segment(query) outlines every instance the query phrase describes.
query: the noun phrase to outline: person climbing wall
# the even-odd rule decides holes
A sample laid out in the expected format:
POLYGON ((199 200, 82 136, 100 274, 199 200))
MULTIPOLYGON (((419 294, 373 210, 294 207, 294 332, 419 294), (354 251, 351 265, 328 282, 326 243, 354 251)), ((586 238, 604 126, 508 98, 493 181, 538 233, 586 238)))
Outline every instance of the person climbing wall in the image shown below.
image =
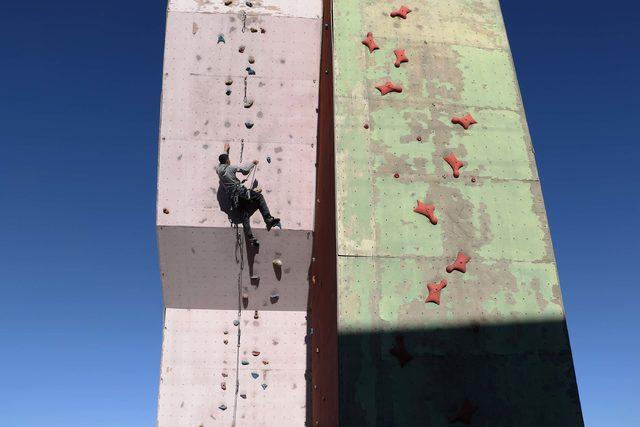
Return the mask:
POLYGON ((230 152, 230 145, 225 142, 224 149, 224 153, 219 156, 219 165, 215 168, 221 184, 229 195, 232 208, 237 211, 241 219, 247 240, 252 246, 259 247, 259 241, 253 236, 250 224, 250 218, 256 210, 259 210, 266 225, 267 231, 280 224, 280 219, 272 216, 260 188, 246 188, 243 184, 246 180, 240 181, 236 175, 239 172, 246 176, 254 169, 259 162, 257 159, 243 165, 231 165, 229 154, 230 152))

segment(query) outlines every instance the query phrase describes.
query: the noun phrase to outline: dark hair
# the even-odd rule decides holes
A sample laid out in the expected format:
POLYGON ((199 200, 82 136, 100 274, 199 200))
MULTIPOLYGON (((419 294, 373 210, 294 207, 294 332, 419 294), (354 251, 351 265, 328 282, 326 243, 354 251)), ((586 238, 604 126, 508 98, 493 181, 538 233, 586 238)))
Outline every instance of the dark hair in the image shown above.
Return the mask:
POLYGON ((220 164, 225 164, 229 158, 228 154, 222 154, 219 156, 219 160, 220 164))

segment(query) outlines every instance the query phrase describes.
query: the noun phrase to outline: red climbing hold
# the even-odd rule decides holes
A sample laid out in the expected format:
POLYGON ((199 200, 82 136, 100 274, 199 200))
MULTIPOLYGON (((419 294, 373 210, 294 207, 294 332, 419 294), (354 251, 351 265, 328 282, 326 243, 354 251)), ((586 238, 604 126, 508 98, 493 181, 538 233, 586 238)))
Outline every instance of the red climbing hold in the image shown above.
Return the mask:
POLYGON ((466 267, 468 262, 471 258, 463 253, 464 252, 459 252, 455 261, 451 264, 446 267, 446 272, 450 273, 456 270, 466 274, 466 267))
POLYGON ((373 36, 372 32, 368 32, 366 37, 363 41, 362 39, 362 44, 363 44, 369 48, 370 53, 371 53, 375 50, 379 49, 379 47, 375 41, 373 37, 373 36))
POLYGON ((437 224, 438 220, 435 214, 435 206, 426 204, 418 200, 417 201, 417 207, 413 209, 415 213, 421 214, 427 217, 433 225, 437 224))
POLYGON ((394 50, 394 54, 396 55, 396 59, 394 63, 394 64, 396 68, 400 67, 401 62, 402 63, 409 62, 409 61, 405 54, 405 50, 397 49, 399 50, 394 50))
POLYGON ((395 337, 395 345, 390 349, 389 353, 399 360, 401 367, 402 367, 413 359, 413 357, 406 349, 404 342, 404 336, 398 333, 395 337))
POLYGON ((406 19, 408 13, 412 10, 406 6, 401 6, 398 10, 392 11, 390 15, 392 17, 401 17, 402 19, 406 19))
POLYGON ((452 117, 451 122, 455 124, 460 124, 465 130, 470 128, 469 127, 474 124, 477 124, 477 121, 470 115, 472 114, 467 114, 466 116, 462 117, 452 117))
POLYGON ((394 172, 394 178, 398 179, 399 177, 400 179, 400 174, 396 172, 395 174, 394 172))
POLYGON ((444 158, 445 161, 452 167, 453 171, 453 177, 458 178, 460 174, 459 169, 464 166, 464 163, 460 162, 457 158, 454 153, 451 153, 445 157, 444 158))
POLYGON ((478 406, 468 400, 465 400, 460 409, 453 416, 449 417, 449 421, 453 423, 454 422, 461 422, 468 425, 471 424, 471 420, 473 416, 478 409, 478 406))
POLYGON ((443 279, 439 284, 431 283, 427 283, 427 287, 429 294, 424 303, 432 302, 440 306, 440 302, 441 290, 447 286, 447 280, 443 279))
POLYGON ((369 125, 368 123, 364 123, 363 127, 365 128, 363 129, 369 129, 369 125))
POLYGON ((386 95, 387 93, 394 92, 400 93, 404 90, 403 89, 400 85, 395 85, 390 81, 389 81, 384 84, 376 86, 376 87, 380 92, 382 96, 386 95))

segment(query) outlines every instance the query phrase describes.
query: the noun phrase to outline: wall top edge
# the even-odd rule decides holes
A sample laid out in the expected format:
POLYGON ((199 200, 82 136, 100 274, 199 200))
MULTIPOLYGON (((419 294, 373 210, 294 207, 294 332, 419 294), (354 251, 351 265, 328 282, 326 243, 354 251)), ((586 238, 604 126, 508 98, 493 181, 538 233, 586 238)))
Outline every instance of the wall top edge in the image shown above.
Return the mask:
POLYGON ((321 19, 322 15, 322 0, 309 0, 302 2, 298 0, 259 0, 255 1, 235 0, 231 0, 230 4, 226 5, 224 0, 170 0, 168 7, 169 12, 213 13, 227 13, 238 14, 244 12, 250 15, 266 15, 299 18, 321 19), (246 4, 252 4, 251 8, 246 4))

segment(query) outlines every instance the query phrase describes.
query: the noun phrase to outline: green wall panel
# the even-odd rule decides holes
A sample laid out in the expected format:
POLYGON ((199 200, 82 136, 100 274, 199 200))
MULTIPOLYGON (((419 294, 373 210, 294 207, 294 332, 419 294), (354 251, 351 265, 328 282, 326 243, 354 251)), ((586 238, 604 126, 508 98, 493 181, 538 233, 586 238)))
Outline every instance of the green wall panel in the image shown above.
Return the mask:
POLYGON ((553 251, 532 146, 498 0, 457 0, 408 3, 412 11, 405 20, 388 16, 401 5, 384 1, 334 1, 334 81, 338 255, 338 325, 340 337, 341 425, 445 425, 466 398, 478 406, 473 425, 583 425, 553 251), (414 359, 402 368, 389 352, 400 333, 414 359), (439 306, 425 303, 427 282, 438 282, 445 277, 448 281, 439 306), (461 250, 471 257, 467 273, 445 273, 445 268, 461 250), (413 211, 417 199, 436 205, 437 226, 413 211), (465 164, 457 180, 443 157, 452 152, 465 164), (381 96, 375 86, 390 80, 403 86, 403 92, 381 96), (471 113, 479 123, 467 130, 451 123, 451 118, 471 113), (381 48, 372 54, 360 42, 371 31, 381 48), (409 62, 395 68, 393 49, 405 49, 409 62))

